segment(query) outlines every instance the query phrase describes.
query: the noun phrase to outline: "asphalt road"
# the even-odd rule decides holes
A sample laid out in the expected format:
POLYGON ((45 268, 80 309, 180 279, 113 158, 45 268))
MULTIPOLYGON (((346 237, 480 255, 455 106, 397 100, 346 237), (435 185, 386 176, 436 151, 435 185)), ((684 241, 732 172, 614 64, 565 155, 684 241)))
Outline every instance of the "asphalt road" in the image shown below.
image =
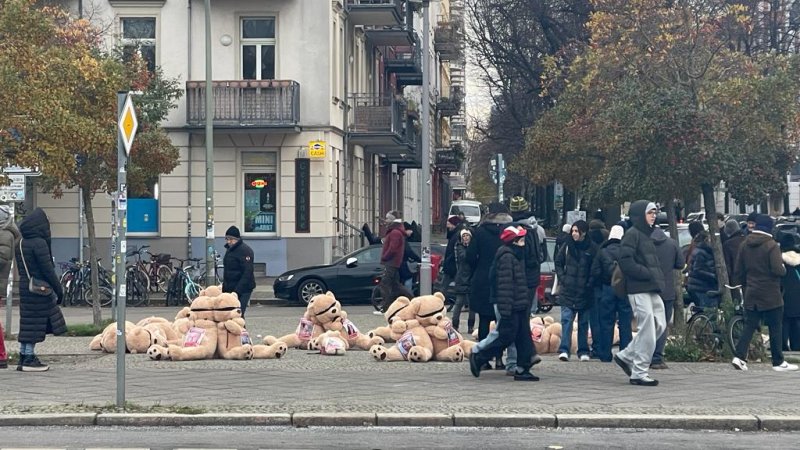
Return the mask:
POLYGON ((454 449, 480 448, 485 449, 650 449, 751 449, 768 447, 772 450, 796 449, 800 433, 758 433, 712 432, 676 430, 665 431, 624 429, 585 429, 551 430, 508 428, 335 428, 319 427, 302 429, 278 427, 274 428, 232 427, 130 428, 99 428, 26 427, 0 429, 0 448, 139 448, 162 449, 184 448, 247 449, 338 449, 417 449, 421 448, 454 449))

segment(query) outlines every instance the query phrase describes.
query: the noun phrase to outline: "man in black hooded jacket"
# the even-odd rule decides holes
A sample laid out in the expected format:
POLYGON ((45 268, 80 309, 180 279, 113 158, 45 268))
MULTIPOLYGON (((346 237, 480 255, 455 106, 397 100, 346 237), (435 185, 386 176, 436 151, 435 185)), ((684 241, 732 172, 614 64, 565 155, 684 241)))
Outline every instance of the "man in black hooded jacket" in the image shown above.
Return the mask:
POLYGON ((659 294, 664 290, 664 277, 653 241, 651 238, 658 209, 655 204, 646 200, 639 200, 630 205, 629 216, 634 226, 625 233, 621 243, 619 265, 625 279, 626 289, 638 326, 638 332, 629 345, 614 356, 614 360, 630 378, 630 384, 644 386, 657 386, 658 382, 649 376, 649 368, 658 338, 663 333, 666 324, 664 305, 659 294))

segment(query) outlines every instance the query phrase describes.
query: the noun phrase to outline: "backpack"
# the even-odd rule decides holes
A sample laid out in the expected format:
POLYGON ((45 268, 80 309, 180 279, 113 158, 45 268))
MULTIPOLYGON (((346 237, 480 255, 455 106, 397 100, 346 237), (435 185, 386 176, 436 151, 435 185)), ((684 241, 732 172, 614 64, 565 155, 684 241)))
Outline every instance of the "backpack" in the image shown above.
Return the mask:
POLYGON ((627 290, 626 281, 623 273, 618 263, 615 260, 614 267, 612 272, 611 281, 611 286, 616 296, 623 299, 627 298, 627 290))

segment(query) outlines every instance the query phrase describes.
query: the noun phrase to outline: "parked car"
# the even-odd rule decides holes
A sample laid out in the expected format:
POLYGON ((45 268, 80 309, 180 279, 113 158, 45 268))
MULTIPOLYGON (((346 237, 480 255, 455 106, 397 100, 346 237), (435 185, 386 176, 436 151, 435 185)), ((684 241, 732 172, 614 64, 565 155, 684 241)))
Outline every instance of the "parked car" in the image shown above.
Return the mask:
POLYGON ((448 218, 461 214, 463 214, 467 222, 472 226, 476 225, 480 222, 482 215, 482 205, 480 202, 471 200, 457 200, 452 203, 448 214, 448 218))
MULTIPOLYGON (((290 270, 280 275, 273 283, 274 294, 277 298, 291 300, 306 304, 316 295, 331 291, 337 299, 369 302, 375 285, 374 280, 380 276, 383 270, 380 260, 382 248, 381 244, 374 244, 362 248, 351 253, 330 264, 305 267, 290 270)), ((438 273, 439 267, 445 251, 445 246, 438 244, 432 244, 431 248, 432 278, 438 273)), ((420 250, 420 242, 411 242, 411 248, 419 254, 420 250)))

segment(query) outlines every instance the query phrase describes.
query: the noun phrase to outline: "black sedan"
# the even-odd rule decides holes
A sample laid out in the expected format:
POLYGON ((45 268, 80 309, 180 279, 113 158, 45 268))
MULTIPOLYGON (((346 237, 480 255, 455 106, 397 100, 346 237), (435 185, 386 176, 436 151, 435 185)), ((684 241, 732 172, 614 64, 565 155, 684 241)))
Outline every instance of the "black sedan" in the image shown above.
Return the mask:
MULTIPOLYGON (((380 262, 382 246, 378 244, 374 244, 355 251, 330 264, 306 267, 290 270, 280 275, 275 281, 273 285, 274 294, 277 298, 297 301, 306 304, 316 295, 331 291, 337 299, 360 300, 369 301, 377 278, 381 275, 383 268, 380 262)), ((445 247, 439 244, 432 244, 432 268, 434 275, 438 269, 438 262, 443 254, 445 247)), ((411 247, 418 255, 420 250, 420 242, 411 242, 411 247)))

